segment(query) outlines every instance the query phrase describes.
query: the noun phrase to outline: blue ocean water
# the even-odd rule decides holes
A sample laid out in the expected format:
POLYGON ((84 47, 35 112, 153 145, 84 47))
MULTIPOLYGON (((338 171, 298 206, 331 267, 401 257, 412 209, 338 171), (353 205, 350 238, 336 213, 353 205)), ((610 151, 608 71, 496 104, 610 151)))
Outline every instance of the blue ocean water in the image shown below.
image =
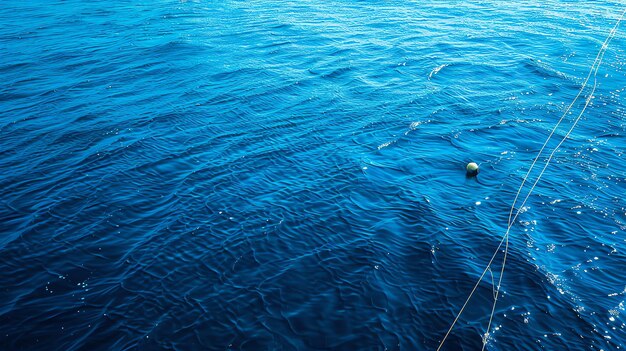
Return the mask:
MULTIPOLYGON (((548 134, 579 91, 599 49, 625 7, 617 1, 572 2, 438 1, 88 1, 3 2, 0 11, 0 350, 435 350, 504 235, 511 204, 526 172, 548 134), (464 166, 471 160, 482 165, 478 178, 465 178, 464 166)), ((626 24, 621 25, 603 57, 591 103, 568 140, 561 146, 511 230, 507 263, 487 350, 617 350, 626 347, 626 102, 626 24)), ((501 263, 499 256, 441 350, 480 350, 501 263)), ((554 140, 562 138, 583 106, 582 98, 567 115, 554 140)))

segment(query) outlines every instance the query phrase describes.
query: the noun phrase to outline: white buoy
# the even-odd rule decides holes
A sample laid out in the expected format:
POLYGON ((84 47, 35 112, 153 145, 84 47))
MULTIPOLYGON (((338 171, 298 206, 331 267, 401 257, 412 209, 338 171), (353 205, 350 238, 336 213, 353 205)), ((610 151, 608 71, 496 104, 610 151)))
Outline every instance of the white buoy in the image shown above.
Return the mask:
POLYGON ((479 171, 479 165, 473 162, 469 162, 466 167, 466 171, 468 176, 475 176, 477 175, 479 171))

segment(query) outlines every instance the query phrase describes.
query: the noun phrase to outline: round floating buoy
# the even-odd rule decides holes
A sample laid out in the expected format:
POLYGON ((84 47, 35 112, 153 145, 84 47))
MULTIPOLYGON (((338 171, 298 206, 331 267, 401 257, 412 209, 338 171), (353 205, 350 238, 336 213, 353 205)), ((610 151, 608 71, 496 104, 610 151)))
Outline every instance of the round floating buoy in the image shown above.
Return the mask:
POLYGON ((473 162, 471 162, 467 164, 466 168, 467 176, 475 176, 477 175, 479 171, 479 165, 473 162))

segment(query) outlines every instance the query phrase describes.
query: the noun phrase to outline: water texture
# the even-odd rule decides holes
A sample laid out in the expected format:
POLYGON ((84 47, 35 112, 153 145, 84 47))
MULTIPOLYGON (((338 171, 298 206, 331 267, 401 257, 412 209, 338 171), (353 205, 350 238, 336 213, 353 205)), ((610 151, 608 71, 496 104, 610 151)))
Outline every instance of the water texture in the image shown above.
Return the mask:
MULTIPOLYGON (((615 1, 445 1, 75 1, 3 1, 0 8, 0 350, 435 350, 504 234, 509 209, 522 178, 548 134, 578 92, 599 49, 626 5, 615 1), (465 178, 464 165, 471 160, 482 165, 478 178, 465 178)), ((509 256, 487 350, 617 350, 626 348, 626 68, 626 26, 624 22, 604 55, 594 96, 579 124, 555 156, 511 231, 509 256)), ((499 255, 442 350, 481 349, 501 260, 499 255)), ((554 137, 562 138, 583 105, 581 98, 554 137)))

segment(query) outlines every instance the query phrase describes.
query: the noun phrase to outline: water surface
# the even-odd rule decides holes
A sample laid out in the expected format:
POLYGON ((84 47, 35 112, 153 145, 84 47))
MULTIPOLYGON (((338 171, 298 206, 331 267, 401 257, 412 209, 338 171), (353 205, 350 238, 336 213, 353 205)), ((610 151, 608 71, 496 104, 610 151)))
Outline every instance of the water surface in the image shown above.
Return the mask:
MULTIPOLYGON (((434 1, 74 1, 5 2, 0 8, 0 349, 7 350, 435 350, 505 232, 509 208, 524 174, 551 129, 578 92, 597 53, 625 6, 615 1, 574 2, 434 1), (465 179, 464 166, 469 161, 479 162, 482 171, 477 179, 465 179)), ((626 103, 626 26, 622 25, 604 56, 591 106, 551 163, 512 230, 507 268, 487 350, 617 350, 626 346, 624 307, 626 296, 626 103)), ((500 262, 499 258, 444 346, 444 350, 475 350, 481 348, 500 262)), ((560 139, 582 106, 579 102, 554 137, 560 139)))

